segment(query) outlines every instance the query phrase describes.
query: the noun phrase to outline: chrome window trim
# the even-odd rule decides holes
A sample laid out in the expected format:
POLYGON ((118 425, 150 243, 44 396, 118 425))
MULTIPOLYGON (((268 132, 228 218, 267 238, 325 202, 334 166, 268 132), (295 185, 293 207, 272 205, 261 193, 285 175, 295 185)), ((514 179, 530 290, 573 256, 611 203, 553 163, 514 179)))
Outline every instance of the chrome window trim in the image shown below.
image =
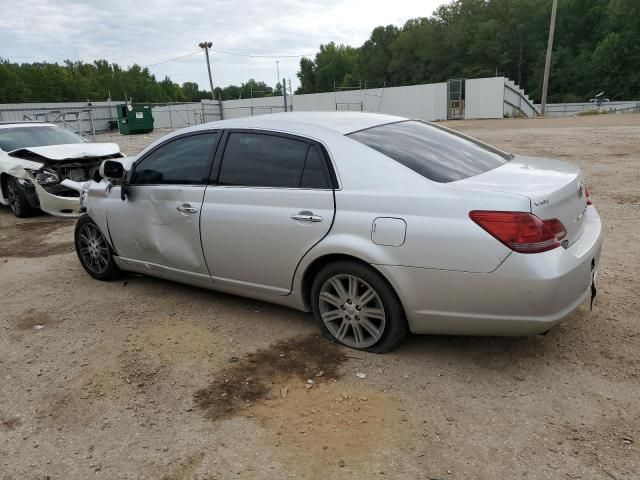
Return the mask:
POLYGON ((342 190, 342 184, 333 158, 329 150, 324 142, 314 138, 291 133, 284 131, 259 128, 239 128, 233 128, 225 129, 218 143, 209 182, 209 186, 224 187, 259 188, 298 190, 329 191, 337 191, 342 190), (294 140, 304 142, 311 146, 317 145, 325 161, 326 172, 329 176, 329 180, 333 187, 326 189, 317 188, 285 187, 256 186, 248 185, 222 185, 218 183, 222 162, 228 141, 228 138, 231 133, 249 133, 261 135, 267 135, 291 139, 294 140))
POLYGON ((216 133, 220 135, 212 149, 210 159, 209 172, 211 173, 217 151, 224 133, 224 129, 208 129, 199 131, 185 133, 176 135, 157 145, 147 152, 143 156, 139 158, 132 164, 131 168, 127 174, 127 186, 129 187, 138 186, 179 186, 183 187, 194 186, 198 187, 205 186, 209 183, 205 182, 197 184, 172 183, 154 184, 143 184, 129 183, 129 180, 133 175, 136 169, 142 162, 159 149, 174 141, 188 137, 216 133))

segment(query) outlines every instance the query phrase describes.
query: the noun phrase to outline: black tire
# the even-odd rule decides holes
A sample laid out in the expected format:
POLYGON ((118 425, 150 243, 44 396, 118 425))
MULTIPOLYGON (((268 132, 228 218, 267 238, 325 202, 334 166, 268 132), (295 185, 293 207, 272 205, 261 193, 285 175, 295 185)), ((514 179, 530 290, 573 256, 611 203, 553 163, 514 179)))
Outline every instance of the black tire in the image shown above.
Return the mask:
POLYGON ((92 219, 86 213, 78 219, 75 229, 74 240, 77 255, 81 264, 87 273, 97 280, 106 281, 113 280, 121 276, 122 272, 115 263, 113 256, 114 253, 106 238, 92 219))
POLYGON ((349 261, 342 261, 329 264, 322 268, 315 277, 311 289, 311 304, 314 317, 325 336, 336 342, 355 349, 378 353, 385 353, 397 347, 404 339, 409 331, 402 304, 393 289, 383 276, 372 268, 361 263, 349 261), (342 303, 342 298, 339 294, 336 281, 348 291, 351 287, 354 280, 355 290, 347 293, 346 302, 342 303), (368 290, 373 290, 376 296, 370 300, 365 299, 372 294, 368 290), (378 315, 373 317, 366 311, 378 315))
POLYGON ((15 216, 21 218, 25 218, 33 215, 35 211, 29 203, 23 188, 15 177, 9 177, 6 184, 7 188, 7 198, 10 208, 15 216))

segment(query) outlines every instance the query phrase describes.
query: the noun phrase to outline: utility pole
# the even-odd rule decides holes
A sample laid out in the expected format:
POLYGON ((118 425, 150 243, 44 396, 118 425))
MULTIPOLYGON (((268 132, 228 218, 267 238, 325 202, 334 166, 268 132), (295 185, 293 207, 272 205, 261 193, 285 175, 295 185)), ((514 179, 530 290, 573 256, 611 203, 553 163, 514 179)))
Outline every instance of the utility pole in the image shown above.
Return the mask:
POLYGON ((284 78, 282 79, 283 83, 283 87, 284 111, 287 112, 288 112, 287 98, 286 83, 286 79, 284 78))
POLYGON ((215 100, 215 97, 211 71, 209 55, 209 50, 212 46, 212 42, 201 42, 200 44, 199 42, 199 47, 204 49, 205 51, 207 66, 209 79, 212 98, 212 100, 215 100))
POLYGON ((541 105, 541 110, 540 112, 541 116, 545 116, 546 110, 548 88, 548 84, 550 69, 555 29, 557 6, 557 0, 553 0, 548 41, 543 82, 541 105))
MULTIPOLYGON (((290 108, 292 112, 294 110, 293 99, 294 95, 291 84, 291 80, 289 77, 288 82, 289 88, 288 90, 290 94, 290 108)), ((285 93, 287 92, 286 85, 285 87, 285 93)))

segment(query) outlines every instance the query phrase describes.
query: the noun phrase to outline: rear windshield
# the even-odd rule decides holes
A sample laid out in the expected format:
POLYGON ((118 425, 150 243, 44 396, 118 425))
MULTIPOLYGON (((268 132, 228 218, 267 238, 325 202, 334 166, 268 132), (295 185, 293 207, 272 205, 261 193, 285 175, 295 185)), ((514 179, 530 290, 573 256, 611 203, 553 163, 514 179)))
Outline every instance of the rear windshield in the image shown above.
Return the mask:
POLYGON ((467 138, 429 124, 417 121, 403 121, 379 126, 352 133, 349 137, 362 143, 395 160, 432 181, 443 183, 451 182, 471 177, 498 167, 509 161, 511 157, 498 151, 493 151, 467 138))
POLYGON ((28 127, 5 128, 0 129, 0 149, 6 152, 9 152, 21 148, 66 144, 71 144, 86 143, 81 137, 66 129, 55 126, 38 126, 28 127))

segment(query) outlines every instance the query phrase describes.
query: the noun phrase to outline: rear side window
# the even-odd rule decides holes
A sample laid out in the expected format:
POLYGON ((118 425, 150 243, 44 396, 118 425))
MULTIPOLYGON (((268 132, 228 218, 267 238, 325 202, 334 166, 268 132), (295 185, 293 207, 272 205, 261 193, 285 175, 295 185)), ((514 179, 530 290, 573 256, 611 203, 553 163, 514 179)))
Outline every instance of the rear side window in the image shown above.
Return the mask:
POLYGON ((314 145, 309 148, 302 176, 300 187, 303 188, 309 188, 326 189, 330 188, 329 182, 328 180, 325 161, 318 147, 314 145))
POLYGON ((268 134, 234 132, 229 135, 221 166, 218 183, 224 185, 294 188, 300 187, 303 176, 308 184, 315 186, 318 181, 314 176, 313 166, 309 167, 308 174, 305 166, 308 150, 313 148, 307 142, 268 134))
POLYGON ((405 121, 396 123, 383 125, 352 133, 348 136, 395 160, 425 177, 436 182, 445 183, 460 180, 480 174, 498 167, 509 161, 509 157, 490 150, 472 141, 431 125, 416 121, 405 121))
POLYGON ((212 132, 201 134, 178 138, 162 145, 145 157, 136 166, 130 183, 138 185, 176 184, 181 185, 201 185, 207 183, 214 152, 214 148, 220 136, 219 132, 212 132))

